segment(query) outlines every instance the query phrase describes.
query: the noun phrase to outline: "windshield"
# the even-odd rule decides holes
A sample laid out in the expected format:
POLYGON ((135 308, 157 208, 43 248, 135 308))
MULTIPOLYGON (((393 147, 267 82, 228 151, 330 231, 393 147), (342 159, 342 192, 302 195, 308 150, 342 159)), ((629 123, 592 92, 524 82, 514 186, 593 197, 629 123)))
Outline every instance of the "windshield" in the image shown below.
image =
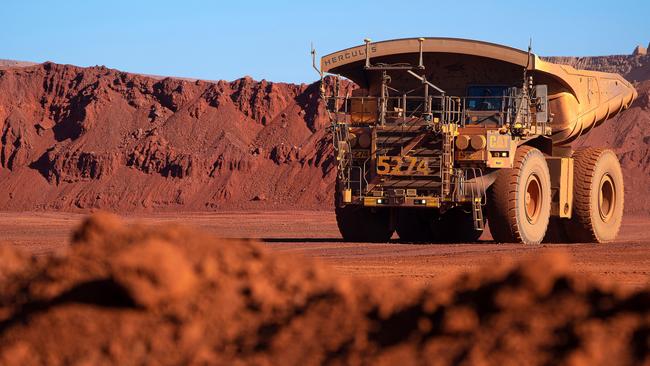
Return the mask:
POLYGON ((467 91, 466 107, 468 110, 483 111, 501 111, 503 98, 508 88, 505 86, 470 86, 467 91))

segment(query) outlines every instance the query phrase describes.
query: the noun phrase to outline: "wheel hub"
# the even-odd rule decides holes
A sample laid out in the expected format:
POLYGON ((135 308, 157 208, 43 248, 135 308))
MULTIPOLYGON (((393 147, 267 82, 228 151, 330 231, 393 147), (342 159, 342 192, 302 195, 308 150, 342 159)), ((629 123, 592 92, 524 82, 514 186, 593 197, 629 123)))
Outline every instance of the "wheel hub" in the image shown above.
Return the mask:
POLYGON ((524 201, 526 217, 531 224, 535 224, 539 218, 542 204, 541 184, 538 177, 535 175, 531 175, 526 183, 525 197, 524 201))
POLYGON ((599 188, 598 203, 598 207, 600 216, 603 221, 607 222, 613 215, 616 202, 616 193, 614 188, 614 184, 612 178, 607 174, 603 176, 600 182, 599 188))

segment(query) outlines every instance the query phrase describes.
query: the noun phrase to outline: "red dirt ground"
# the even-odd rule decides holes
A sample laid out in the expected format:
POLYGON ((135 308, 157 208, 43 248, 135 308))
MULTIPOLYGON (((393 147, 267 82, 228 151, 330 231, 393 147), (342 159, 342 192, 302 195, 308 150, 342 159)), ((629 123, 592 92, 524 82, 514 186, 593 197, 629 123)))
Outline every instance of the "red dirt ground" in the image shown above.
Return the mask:
MULTIPOLYGON (((650 218, 643 216, 625 217, 618 241, 610 244, 553 244, 529 246, 514 244, 495 244, 489 241, 489 232, 485 234, 481 243, 468 244, 421 245, 396 243, 380 244, 348 243, 341 241, 333 213, 308 211, 275 211, 271 212, 251 212, 167 214, 127 216, 127 220, 155 224, 181 223, 225 238, 256 238, 266 242, 269 247, 276 251, 295 253, 318 258, 327 262, 340 273, 372 277, 406 278, 429 283, 437 281, 440 276, 454 272, 475 270, 497 258, 521 258, 527 255, 540 253, 550 248, 566 250, 572 259, 574 268, 577 272, 590 274, 603 281, 617 283, 625 287, 634 288, 650 285, 650 238, 648 234, 650 218)), ((71 232, 82 220, 83 215, 63 213, 0 213, 0 232, 4 234, 1 241, 34 254, 62 253, 66 250, 71 232)))
MULTIPOLYGON (((522 260, 507 260, 499 250, 522 255, 512 248, 498 245, 450 246, 403 246, 379 245, 373 250, 354 251, 343 249, 348 257, 389 256, 394 261, 418 259, 433 269, 436 261, 427 262, 426 248, 443 256, 481 252, 492 258, 486 266, 466 274, 450 272, 425 284, 402 279, 372 279, 339 275, 324 263, 281 252, 245 239, 222 239, 169 223, 170 217, 155 217, 158 226, 126 225, 114 216, 101 214, 84 221, 57 255, 29 257, 9 245, 0 246, 0 363, 6 365, 121 364, 266 364, 491 365, 547 364, 570 365, 633 365, 650 363, 650 286, 626 289, 577 272, 568 255, 530 247, 522 260)), ((216 233, 254 236, 271 228, 277 236, 283 223, 303 234, 308 227, 323 227, 322 214, 304 213, 278 221, 279 214, 259 214, 250 216, 232 215, 215 219, 204 214, 185 218, 196 225, 219 221, 231 224, 227 228, 211 226, 216 233)), ((576 252, 593 253, 623 252, 633 254, 634 244, 593 246, 576 252)), ((638 251, 632 257, 647 264, 647 251, 638 251)), ((290 238, 278 238, 272 248, 282 248, 290 238)), ((46 222, 43 217, 26 217, 13 220, 46 222)), ((69 223, 62 217, 54 218, 64 225, 69 223)))

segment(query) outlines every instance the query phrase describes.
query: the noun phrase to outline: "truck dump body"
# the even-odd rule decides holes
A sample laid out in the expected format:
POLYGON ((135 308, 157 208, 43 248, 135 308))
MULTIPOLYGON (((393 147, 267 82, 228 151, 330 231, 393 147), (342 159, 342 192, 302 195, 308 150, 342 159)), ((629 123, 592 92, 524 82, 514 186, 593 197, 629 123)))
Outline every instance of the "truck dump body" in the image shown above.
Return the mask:
MULTIPOLYGON (((550 122, 553 142, 557 145, 567 144, 630 106, 638 94, 631 84, 618 74, 581 70, 569 66, 550 63, 542 60, 536 55, 505 46, 472 40, 441 38, 425 38, 422 44, 423 63, 427 79, 451 95, 466 95, 468 87, 472 85, 515 85, 521 83, 523 68, 527 68, 528 72, 539 84, 547 84, 550 122)), ((321 57, 321 71, 341 75, 353 81, 362 88, 367 88, 370 95, 378 95, 378 74, 365 71, 366 45, 360 45, 321 57)), ((372 43, 368 48, 368 53, 374 64, 418 64, 420 41, 417 37, 372 43)), ((397 88, 417 87, 418 81, 408 77, 394 78, 390 83, 397 88)))

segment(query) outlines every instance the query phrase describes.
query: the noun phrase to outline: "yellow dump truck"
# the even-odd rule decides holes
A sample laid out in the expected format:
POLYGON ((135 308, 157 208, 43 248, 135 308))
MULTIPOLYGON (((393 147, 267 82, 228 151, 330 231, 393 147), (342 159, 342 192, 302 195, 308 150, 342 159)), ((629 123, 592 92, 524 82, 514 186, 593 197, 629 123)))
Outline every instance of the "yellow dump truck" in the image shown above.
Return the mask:
POLYGON ((637 95, 634 87, 618 74, 580 70, 543 61, 533 53, 479 41, 444 38, 411 38, 376 42, 370 42, 321 57, 320 77, 333 76, 333 86, 321 88, 330 118, 338 172, 335 197, 337 222, 343 238, 352 241, 388 241, 396 231, 401 240, 412 242, 470 242, 478 239, 487 221, 496 242, 539 243, 543 241, 606 242, 615 239, 621 225, 624 195, 622 174, 617 157, 610 149, 590 148, 572 151, 569 143, 630 106, 637 95), (356 88, 350 88, 344 79, 354 82, 356 88))

